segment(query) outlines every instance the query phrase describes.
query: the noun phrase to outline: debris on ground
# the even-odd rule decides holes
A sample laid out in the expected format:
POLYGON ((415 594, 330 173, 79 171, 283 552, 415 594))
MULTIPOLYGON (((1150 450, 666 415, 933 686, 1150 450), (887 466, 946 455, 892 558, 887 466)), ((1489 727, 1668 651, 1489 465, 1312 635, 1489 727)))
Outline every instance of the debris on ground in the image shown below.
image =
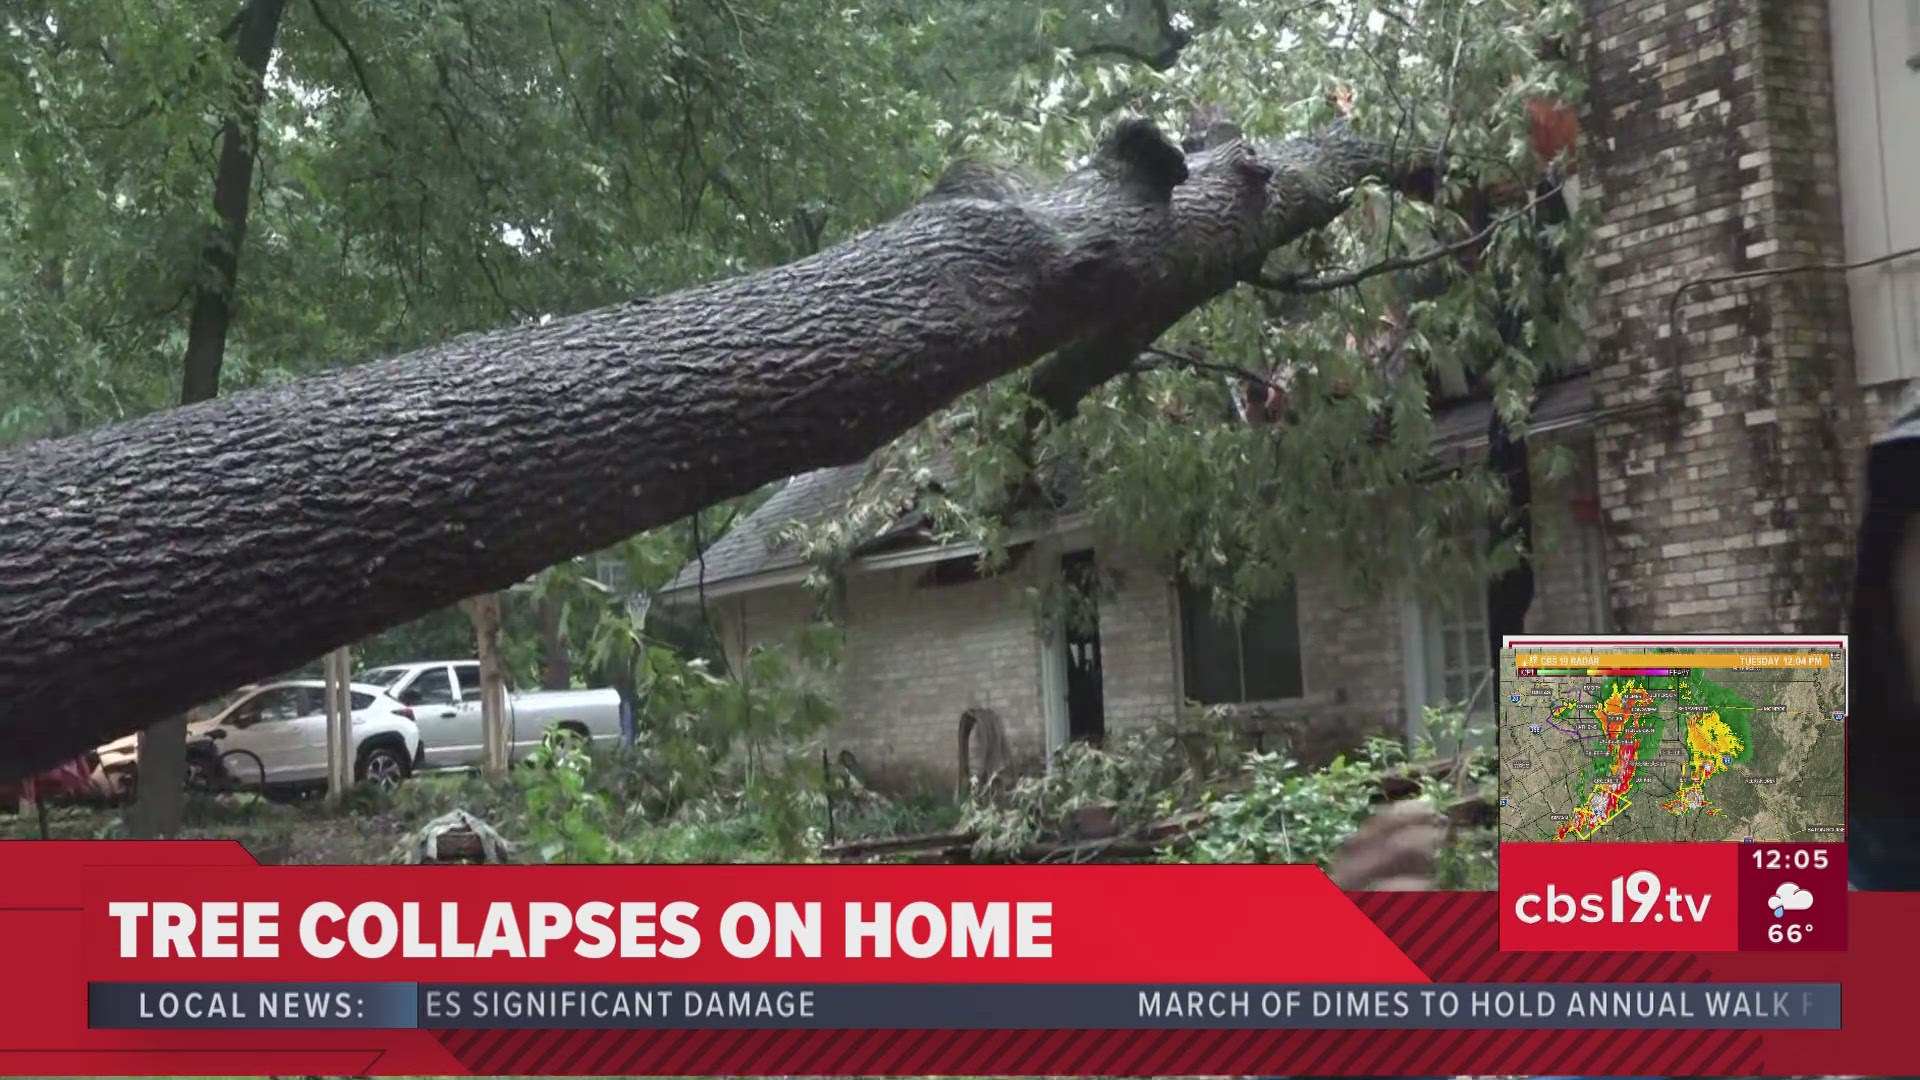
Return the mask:
POLYGON ((504 863, 512 861, 512 845, 488 824, 464 810, 455 809, 425 824, 397 845, 389 862, 419 864, 445 863, 504 863))

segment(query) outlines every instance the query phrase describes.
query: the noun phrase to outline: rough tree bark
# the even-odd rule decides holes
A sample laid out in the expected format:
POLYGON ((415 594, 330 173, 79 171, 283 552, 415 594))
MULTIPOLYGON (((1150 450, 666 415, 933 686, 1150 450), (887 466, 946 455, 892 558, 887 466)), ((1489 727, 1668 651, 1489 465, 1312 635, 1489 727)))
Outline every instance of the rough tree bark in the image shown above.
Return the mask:
MULTIPOLYGON (((191 404, 216 397, 232 313, 232 301, 250 207, 259 106, 285 0, 250 0, 231 26, 237 31, 234 45, 241 72, 234 109, 222 128, 212 199, 216 222, 201 255, 201 279, 196 283, 183 360, 182 404, 191 404)), ((142 780, 126 819, 131 833, 138 837, 166 836, 178 830, 184 816, 187 718, 179 711, 143 729, 137 741, 137 774, 142 780)))
POLYGON ((1265 254, 1338 215, 1348 189, 1370 176, 1399 181, 1419 165, 1340 128, 1264 153, 1240 141, 1187 156, 1148 123, 1117 123, 1087 167, 1039 191, 957 177, 893 221, 798 262, 670 296, 455 340, 420 352, 27 446, 0 457, 0 736, 11 749, 0 776, 17 774, 458 599, 500 589, 551 565, 801 470, 853 462, 976 386, 1064 347, 1057 373, 1084 357, 1096 375, 1123 365, 1106 343, 1143 343, 1182 314, 1256 273, 1265 254))

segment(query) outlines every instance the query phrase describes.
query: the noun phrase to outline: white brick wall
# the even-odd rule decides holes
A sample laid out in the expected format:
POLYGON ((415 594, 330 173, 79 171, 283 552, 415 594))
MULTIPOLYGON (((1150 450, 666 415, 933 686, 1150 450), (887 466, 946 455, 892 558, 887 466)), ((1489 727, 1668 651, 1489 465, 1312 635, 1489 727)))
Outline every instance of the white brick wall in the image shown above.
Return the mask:
POLYGON ((1612 599, 1624 632, 1831 632, 1840 628, 1850 568, 1851 502, 1859 469, 1862 419, 1872 416, 1855 379, 1846 284, 1838 275, 1800 274, 1690 290, 1681 306, 1684 337, 1674 338, 1668 316, 1675 289, 1688 280, 1767 267, 1843 260, 1828 0, 1772 0, 1765 4, 1715 4, 1700 18, 1684 0, 1594 0, 1588 7, 1591 54, 1587 130, 1592 172, 1582 180, 1598 205, 1595 392, 1604 406, 1653 406, 1602 425, 1601 494, 1613 536, 1612 599), (1696 576, 1709 567, 1729 572, 1711 583, 1696 576), (1678 400, 1673 412, 1658 405, 1663 394, 1678 400))
MULTIPOLYGON (((849 748, 872 774, 912 782, 931 772, 947 784, 957 775, 958 718, 970 707, 989 707, 1002 718, 1014 753, 1035 759, 1044 752, 1045 734, 1041 694, 1041 655, 1032 608, 1021 590, 1033 580, 1031 568, 1023 564, 1006 576, 985 581, 935 587, 916 586, 925 566, 858 574, 848 581, 845 609, 839 621, 846 635, 839 674, 842 723, 830 734, 832 752, 849 748)), ((732 602, 720 612, 731 655, 741 647, 785 639, 813 613, 815 599, 802 587, 792 586, 755 593, 732 602)))

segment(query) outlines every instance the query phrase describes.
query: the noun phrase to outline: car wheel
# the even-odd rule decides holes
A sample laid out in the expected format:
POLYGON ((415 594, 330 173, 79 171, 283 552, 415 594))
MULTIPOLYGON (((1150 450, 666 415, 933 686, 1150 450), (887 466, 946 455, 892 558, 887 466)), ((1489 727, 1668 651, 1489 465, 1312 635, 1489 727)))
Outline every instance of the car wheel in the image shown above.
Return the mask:
POLYGON ((357 769, 357 780, 384 792, 391 792, 410 774, 404 753, 393 747, 381 745, 372 747, 362 752, 357 769))

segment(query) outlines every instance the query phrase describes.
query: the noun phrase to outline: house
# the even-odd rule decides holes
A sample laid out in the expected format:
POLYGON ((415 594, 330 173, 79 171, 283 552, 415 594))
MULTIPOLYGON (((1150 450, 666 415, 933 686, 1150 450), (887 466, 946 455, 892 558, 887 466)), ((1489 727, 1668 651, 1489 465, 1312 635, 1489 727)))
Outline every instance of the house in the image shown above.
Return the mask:
MULTIPOLYGON (((1238 627, 1210 615, 1206 592, 1182 587, 1171 572, 1118 540, 1103 540, 1071 503, 1048 523, 1014 535, 1008 568, 983 577, 976 547, 938 544, 908 516, 856 553, 844 570, 844 591, 836 616, 846 638, 837 673, 844 719, 831 735, 835 750, 850 750, 870 773, 947 784, 956 775, 961 717, 970 710, 990 709, 1000 720, 1014 758, 1032 762, 1067 742, 1173 717, 1185 702, 1233 706, 1249 727, 1317 758, 1348 748, 1362 732, 1418 728, 1425 705, 1476 699, 1483 715, 1492 707, 1482 583, 1463 575, 1459 602, 1346 596, 1324 575, 1301 572, 1295 593, 1254 605, 1238 627), (1028 592, 1097 567, 1102 581, 1090 619, 1047 618, 1028 592)), ((842 513, 866 474, 857 464, 798 475, 714 544, 656 599, 663 604, 703 603, 730 657, 787 638, 819 609, 800 550, 782 537, 790 524, 814 524, 842 513)), ((1600 536, 1591 494, 1576 482, 1541 497, 1543 529, 1555 539, 1541 566, 1530 627, 1602 630, 1600 536)), ((1589 462, 1595 410, 1586 378, 1576 377, 1546 389, 1536 414, 1541 438, 1565 441, 1589 462)), ((1486 436, 1489 405, 1468 401, 1435 417, 1436 450, 1470 450, 1486 436)))
MULTIPOLYGON (((1585 54, 1589 77, 1581 197, 1598 201, 1591 369, 1546 389, 1536 412, 1536 437, 1568 445, 1579 465, 1570 481, 1535 498, 1544 539, 1528 633, 1817 633, 1843 629, 1865 439, 1920 370, 1920 256, 1855 270, 1724 278, 1797 265, 1863 262, 1920 245, 1920 5, 1908 0, 1776 0, 1764 5, 1688 0, 1589 0, 1585 54)), ((1020 539, 1015 564, 995 577, 967 573, 973 551, 934 545, 908 527, 856 555, 846 574, 841 699, 846 718, 831 737, 873 771, 953 777, 962 712, 985 707, 1000 718, 1015 756, 1034 760, 1069 740, 1171 717, 1185 700, 1234 705, 1255 729, 1275 731, 1308 757, 1371 730, 1414 730, 1428 704, 1472 699, 1489 662, 1481 584, 1463 574, 1458 601, 1346 595, 1304 566, 1293 593, 1255 607, 1237 631, 1206 618, 1206 598, 1070 513, 1020 539), (1099 599, 1096 631, 1040 625, 1025 590, 1079 571, 1090 558, 1116 583, 1099 599)), ((797 476, 686 571, 658 600, 706 603, 731 653, 789 634, 815 607, 798 553, 777 541, 783 525, 836 514, 863 475, 859 465, 797 476)), ((1485 433, 1487 405, 1465 402, 1436 413, 1436 451, 1469 447, 1485 433)))

